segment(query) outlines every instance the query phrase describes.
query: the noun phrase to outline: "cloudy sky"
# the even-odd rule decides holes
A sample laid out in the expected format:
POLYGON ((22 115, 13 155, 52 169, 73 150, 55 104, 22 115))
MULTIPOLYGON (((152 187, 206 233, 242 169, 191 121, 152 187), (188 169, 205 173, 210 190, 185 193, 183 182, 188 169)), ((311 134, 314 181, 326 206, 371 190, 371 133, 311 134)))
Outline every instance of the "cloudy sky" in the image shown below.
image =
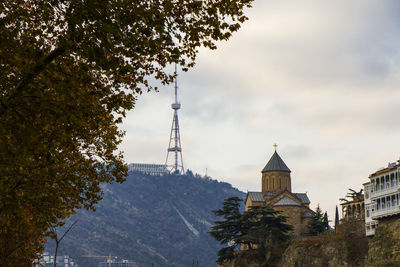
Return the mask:
MULTIPOLYGON (((184 162, 185 167, 203 175, 208 168, 208 175, 221 181, 225 181, 244 191, 261 191, 261 170, 274 152, 273 144, 278 143, 278 152, 292 171, 292 191, 297 192, 307 192, 314 208, 318 202, 333 220, 335 206, 346 193, 348 188, 359 189, 368 179, 368 175, 379 168, 399 159, 400 137, 400 89, 400 1, 370 1, 364 0, 320 1, 256 0, 253 8, 248 10, 249 21, 227 42, 220 42, 216 51, 200 49, 196 67, 185 73, 180 72, 178 79, 180 100, 183 106, 179 113, 184 162)), ((136 108, 129 113, 122 127, 127 133, 121 148, 127 162, 164 163, 168 144, 173 112, 170 106, 173 100, 173 85, 139 97, 136 108)))

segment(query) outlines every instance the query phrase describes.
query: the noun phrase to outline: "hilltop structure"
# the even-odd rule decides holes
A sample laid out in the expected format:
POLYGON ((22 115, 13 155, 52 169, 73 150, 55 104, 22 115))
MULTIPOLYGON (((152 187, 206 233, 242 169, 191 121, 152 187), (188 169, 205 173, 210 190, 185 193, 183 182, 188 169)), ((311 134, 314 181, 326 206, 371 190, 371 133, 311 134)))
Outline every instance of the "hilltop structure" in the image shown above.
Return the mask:
POLYGON ((365 220, 364 205, 365 207, 363 189, 358 192, 350 188, 349 191, 345 197, 346 198, 340 198, 342 210, 342 219, 340 220, 340 224, 336 225, 336 233, 345 233, 350 231, 354 233, 357 232, 357 234, 361 236, 365 236, 365 220))
POLYGON ((364 196, 360 191, 359 193, 355 193, 354 196, 352 196, 350 200, 347 200, 343 203, 341 203, 342 209, 342 214, 343 216, 342 221, 356 221, 361 220, 359 221, 364 221, 365 217, 364 208, 364 196))
MULTIPOLYGON (((177 77, 175 79, 175 102, 170 106, 174 111, 173 120, 171 128, 170 138, 168 147, 167 151, 167 155, 165 165, 170 168, 170 171, 174 173, 184 174, 184 169, 182 153, 182 149, 180 137, 179 123, 178 116, 178 111, 181 107, 181 105, 178 101, 177 92, 178 88, 177 81, 177 77), (172 163, 169 163, 169 156, 171 152, 173 155, 173 159, 172 163)), ((175 64, 175 74, 177 75, 177 67, 175 64)))
POLYGON ((128 164, 128 172, 137 171, 144 173, 152 175, 161 175, 168 174, 169 172, 167 168, 167 165, 161 164, 156 164, 138 163, 130 163, 132 164, 128 164))
MULTIPOLYGON (((180 135, 178 115, 178 111, 181 107, 181 105, 178 101, 177 91, 178 89, 177 80, 177 76, 175 79, 175 102, 170 106, 174 111, 173 119, 171 129, 165 164, 157 164, 137 163, 133 163, 128 165, 128 171, 138 171, 146 174, 155 175, 164 175, 170 173, 181 174, 182 176, 185 172, 183 163, 182 148, 181 144, 180 135), (169 155, 172 154, 172 156, 169 155)), ((177 74, 177 67, 175 64, 175 74, 177 74)))
POLYGON ((395 216, 400 214, 399 194, 400 190, 400 161, 389 163, 387 167, 379 170, 369 175, 369 182, 362 184, 364 185, 365 199, 365 228, 367 237, 375 234, 375 229, 378 225, 378 221, 387 218, 395 216))
POLYGON ((293 193, 291 185, 291 171, 284 162, 277 152, 275 144, 275 152, 261 172, 262 174, 262 187, 261 192, 248 192, 245 201, 245 206, 246 210, 251 206, 271 205, 276 210, 281 211, 281 214, 287 217, 287 222, 294 227, 292 234, 295 236, 299 236, 307 231, 307 225, 314 212, 309 207, 310 201, 306 193, 293 193))

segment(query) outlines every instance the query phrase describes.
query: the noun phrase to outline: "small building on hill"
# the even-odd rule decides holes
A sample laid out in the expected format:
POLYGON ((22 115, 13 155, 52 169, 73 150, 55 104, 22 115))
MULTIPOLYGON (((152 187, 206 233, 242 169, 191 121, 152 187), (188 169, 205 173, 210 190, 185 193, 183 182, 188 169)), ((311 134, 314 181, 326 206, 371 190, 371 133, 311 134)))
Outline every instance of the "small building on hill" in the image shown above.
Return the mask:
POLYGON ((361 189, 360 193, 353 190, 352 191, 354 192, 349 193, 347 197, 351 198, 349 199, 341 199, 344 203, 341 203, 342 209, 342 221, 361 221, 364 223, 365 218, 364 205, 365 207, 364 200, 364 196, 361 189))
POLYGON ((246 210, 251 206, 271 205, 276 210, 281 212, 281 214, 287 217, 287 222, 294 227, 293 234, 295 236, 299 236, 307 231, 307 225, 314 212, 309 207, 310 201, 306 193, 296 193, 292 192, 291 181, 291 171, 284 162, 275 150, 275 152, 261 172, 262 174, 262 181, 261 192, 248 192, 245 201, 245 206, 246 210))
POLYGON ((168 174, 169 172, 168 168, 167 170, 167 165, 163 164, 155 164, 137 163, 130 163, 132 164, 128 164, 128 170, 129 172, 138 171, 146 174, 155 175, 161 175, 168 174))
POLYGON ((345 198, 340 198, 342 210, 342 218, 339 225, 335 225, 336 229, 336 233, 344 233, 349 231, 356 232, 362 236, 365 236, 365 218, 364 205, 365 207, 363 189, 358 192, 350 188, 345 198))
POLYGON ((400 216, 400 160, 396 162, 389 163, 387 167, 379 170, 369 175, 369 182, 364 184, 365 198, 365 227, 367 236, 371 236, 375 234, 375 229, 377 226, 379 221, 395 216, 400 216))

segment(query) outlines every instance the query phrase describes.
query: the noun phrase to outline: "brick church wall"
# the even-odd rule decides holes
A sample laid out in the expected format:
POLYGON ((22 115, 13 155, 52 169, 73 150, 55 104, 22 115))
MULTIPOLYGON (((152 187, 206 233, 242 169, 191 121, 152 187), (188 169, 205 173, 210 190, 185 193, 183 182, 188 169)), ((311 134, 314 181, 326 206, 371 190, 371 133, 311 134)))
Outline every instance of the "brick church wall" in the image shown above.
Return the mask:
POLYGON ((286 216, 287 218, 287 223, 293 226, 294 228, 291 234, 297 237, 299 237, 304 233, 307 231, 307 226, 310 219, 308 218, 302 218, 303 211, 304 212, 308 211, 305 207, 297 206, 277 206, 273 208, 276 210, 281 211, 281 215, 286 216))

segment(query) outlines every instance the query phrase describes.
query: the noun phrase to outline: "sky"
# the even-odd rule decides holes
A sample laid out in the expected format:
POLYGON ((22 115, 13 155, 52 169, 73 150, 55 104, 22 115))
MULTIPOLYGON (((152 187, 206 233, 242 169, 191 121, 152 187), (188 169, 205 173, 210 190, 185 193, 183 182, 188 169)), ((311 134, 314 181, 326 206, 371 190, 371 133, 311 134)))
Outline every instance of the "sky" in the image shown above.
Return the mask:
MULTIPOLYGON (((292 192, 307 192, 314 210, 318 202, 333 221, 335 205, 339 205, 339 198, 345 196, 349 188, 359 190, 368 179, 369 174, 400 158, 400 124, 398 119, 400 112, 400 1, 345 0, 321 1, 256 0, 252 8, 246 11, 249 19, 229 41, 219 42, 217 50, 200 49, 195 67, 186 72, 178 72, 179 101, 183 104, 179 114, 184 167, 203 175, 207 172, 212 178, 229 183, 243 191, 261 191, 261 171, 274 152, 274 144, 278 144, 277 151, 291 170, 292 192)), ((170 106, 173 101, 174 85, 159 87, 159 92, 150 92, 139 96, 135 108, 128 113, 121 128, 127 132, 121 147, 127 163, 165 163, 173 113, 170 106)))

